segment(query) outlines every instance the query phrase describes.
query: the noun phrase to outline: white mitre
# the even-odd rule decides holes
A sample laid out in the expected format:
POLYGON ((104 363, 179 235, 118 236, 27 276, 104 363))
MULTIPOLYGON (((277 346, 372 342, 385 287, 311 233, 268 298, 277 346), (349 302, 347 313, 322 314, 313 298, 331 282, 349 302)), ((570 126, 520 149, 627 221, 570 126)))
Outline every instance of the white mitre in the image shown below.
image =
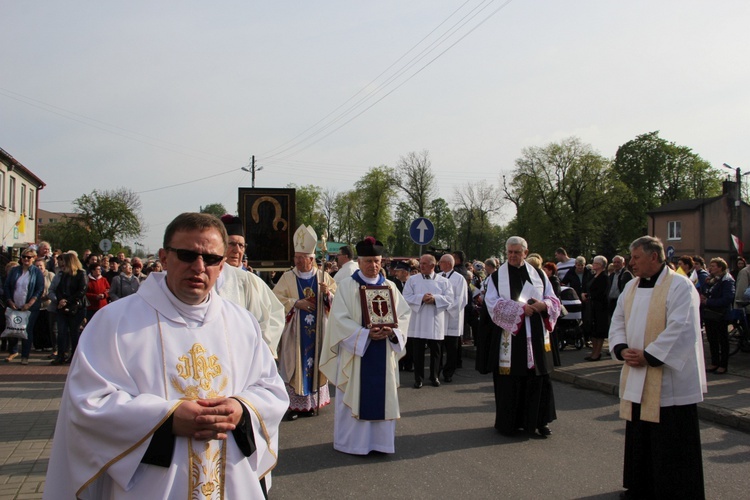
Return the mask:
POLYGON ((317 235, 312 227, 302 224, 295 232, 293 237, 295 253, 303 253, 313 257, 317 243, 317 235))

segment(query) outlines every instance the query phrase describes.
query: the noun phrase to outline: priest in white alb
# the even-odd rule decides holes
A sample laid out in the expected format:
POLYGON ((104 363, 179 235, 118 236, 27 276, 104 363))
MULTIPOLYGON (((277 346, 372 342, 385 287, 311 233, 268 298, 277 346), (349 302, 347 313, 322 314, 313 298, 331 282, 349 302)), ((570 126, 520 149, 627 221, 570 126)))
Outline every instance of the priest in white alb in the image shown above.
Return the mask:
POLYGON ((351 277, 341 281, 334 299, 321 357, 321 369, 336 386, 334 432, 334 449, 348 454, 365 455, 371 452, 394 453, 396 420, 400 417, 397 391, 399 384, 398 359, 404 355, 410 310, 395 285, 380 274, 383 245, 370 236, 356 245, 360 268, 351 277))
POLYGON ((62 398, 45 485, 44 499, 249 498, 262 499, 270 486, 270 474, 278 458, 278 427, 289 402, 272 356, 261 337, 257 322, 246 310, 219 297, 212 289, 223 265, 227 235, 221 220, 208 214, 185 213, 168 224, 159 257, 167 273, 152 273, 136 293, 103 308, 86 328, 73 359, 62 398))
POLYGON ((278 346, 285 323, 285 315, 283 306, 273 293, 270 287, 259 277, 253 273, 242 268, 242 259, 246 247, 243 224, 238 217, 227 214, 221 218, 227 230, 229 240, 226 255, 226 262, 216 283, 216 290, 221 297, 245 308, 258 320, 263 338, 276 359, 278 346))
POLYGON ((630 246, 631 256, 630 264, 636 277, 626 285, 619 297, 609 330, 609 344, 613 357, 624 362, 620 382, 620 417, 626 420, 623 485, 626 489, 620 498, 663 498, 700 499, 705 498, 699 422, 697 406, 707 389, 699 312, 699 295, 689 279, 672 271, 666 264, 664 246, 658 238, 645 236, 635 240, 630 246))
POLYGON ((413 341, 413 355, 415 380, 414 388, 419 389, 423 386, 424 374, 425 346, 429 347, 430 353, 430 366, 429 377, 433 386, 439 387, 440 383, 438 378, 441 360, 441 342, 444 338, 445 334, 449 308, 453 305, 454 295, 451 283, 445 278, 435 272, 436 261, 434 256, 426 254, 421 256, 419 262, 420 274, 413 275, 407 280, 402 293, 412 312, 409 324, 408 337, 413 341))

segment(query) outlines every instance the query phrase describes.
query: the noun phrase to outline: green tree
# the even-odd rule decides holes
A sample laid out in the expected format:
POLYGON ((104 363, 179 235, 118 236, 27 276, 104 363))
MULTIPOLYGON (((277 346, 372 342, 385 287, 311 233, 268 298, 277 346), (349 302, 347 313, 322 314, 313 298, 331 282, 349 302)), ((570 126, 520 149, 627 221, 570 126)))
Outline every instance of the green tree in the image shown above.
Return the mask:
POLYGON ((140 237, 145 227, 141 217, 141 202, 139 196, 134 192, 125 188, 121 188, 114 190, 96 191, 82 196, 73 201, 76 215, 54 226, 46 236, 50 236, 50 241, 54 246, 81 251, 87 249, 97 251, 99 243, 102 239, 108 239, 114 243, 114 247, 119 247, 118 241, 140 237), (75 243, 69 240, 75 237, 75 243))
POLYGON ((457 244, 457 230, 453 214, 446 200, 442 198, 437 198, 430 201, 427 216, 435 226, 435 236, 431 244, 436 247, 441 248, 455 248, 457 244))
POLYGON ((215 216, 219 218, 228 213, 227 209, 225 208, 223 204, 219 203, 214 203, 199 207, 199 213, 207 213, 215 216))
POLYGON ((297 186, 292 183, 286 187, 296 189, 296 222, 297 226, 303 224, 312 226, 320 238, 327 227, 327 222, 322 210, 323 192, 321 187, 313 185, 297 186))
POLYGON ((360 192, 353 190, 337 194, 333 204, 333 225, 338 241, 343 242, 350 243, 354 242, 357 235, 361 234, 362 207, 360 200, 360 192))
POLYGON ((611 162, 574 136, 557 143, 551 143, 546 146, 525 148, 516 163, 511 182, 504 181, 505 198, 512 202, 516 209, 516 216, 509 226, 512 232, 526 238, 532 250, 551 257, 556 247, 563 246, 573 255, 592 255, 601 241, 603 223, 611 210, 617 210, 618 197, 614 195, 619 185, 612 175, 611 162))
POLYGON ((628 242, 647 233, 647 212, 664 204, 683 199, 693 199, 711 197, 721 194, 721 173, 711 168, 711 165, 686 146, 679 146, 660 137, 658 130, 640 135, 619 147, 616 154, 614 164, 615 177, 627 188, 622 209, 631 223, 623 227, 623 238, 628 242))
POLYGON ((386 166, 373 167, 360 179, 355 184, 355 189, 359 194, 362 211, 361 224, 361 231, 357 237, 373 236, 382 242, 387 242, 393 233, 392 212, 391 208, 395 198, 395 194, 392 188, 393 174, 393 169, 386 166))

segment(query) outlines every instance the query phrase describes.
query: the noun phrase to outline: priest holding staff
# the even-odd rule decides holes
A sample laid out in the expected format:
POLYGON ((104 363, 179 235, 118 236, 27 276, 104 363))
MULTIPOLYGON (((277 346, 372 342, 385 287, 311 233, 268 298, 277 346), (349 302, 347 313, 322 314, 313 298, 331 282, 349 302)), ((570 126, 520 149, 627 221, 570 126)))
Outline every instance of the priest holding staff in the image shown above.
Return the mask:
POLYGON ((290 397, 290 406, 287 418, 293 420, 300 416, 306 417, 315 415, 317 409, 330 403, 330 397, 327 379, 319 371, 319 355, 321 351, 326 322, 336 284, 331 276, 315 266, 315 250, 318 238, 312 227, 303 224, 294 232, 294 268, 284 273, 272 291, 283 305, 286 313, 286 325, 283 330, 279 351, 279 370, 290 397))

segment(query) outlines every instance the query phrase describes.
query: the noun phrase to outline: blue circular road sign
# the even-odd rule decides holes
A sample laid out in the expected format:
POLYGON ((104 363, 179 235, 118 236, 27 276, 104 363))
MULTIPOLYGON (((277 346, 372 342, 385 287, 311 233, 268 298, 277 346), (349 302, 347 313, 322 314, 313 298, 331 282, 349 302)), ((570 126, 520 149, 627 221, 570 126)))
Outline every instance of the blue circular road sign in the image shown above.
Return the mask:
POLYGON ((433 240, 435 233, 435 228, 433 223, 428 218, 417 218, 410 225, 409 231, 411 239, 418 245, 426 245, 433 240))

